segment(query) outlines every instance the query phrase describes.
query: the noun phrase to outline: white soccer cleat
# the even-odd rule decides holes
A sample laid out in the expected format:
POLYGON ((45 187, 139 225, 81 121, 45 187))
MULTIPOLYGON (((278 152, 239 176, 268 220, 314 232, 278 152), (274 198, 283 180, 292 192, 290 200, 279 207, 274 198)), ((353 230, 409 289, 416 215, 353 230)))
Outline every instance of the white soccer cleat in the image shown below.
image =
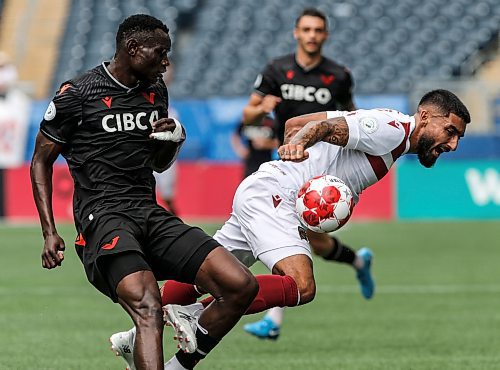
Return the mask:
POLYGON ((125 332, 121 332, 113 334, 109 339, 111 345, 111 349, 115 354, 116 356, 120 356, 126 361, 127 365, 126 370, 136 370, 133 353, 135 338, 136 331, 135 327, 130 330, 125 332))
POLYGON ((164 321, 173 328, 176 334, 174 338, 179 342, 178 347, 186 353, 194 353, 197 347, 196 335, 197 325, 197 317, 193 313, 193 309, 189 306, 183 306, 171 304, 163 306, 164 316, 164 321))

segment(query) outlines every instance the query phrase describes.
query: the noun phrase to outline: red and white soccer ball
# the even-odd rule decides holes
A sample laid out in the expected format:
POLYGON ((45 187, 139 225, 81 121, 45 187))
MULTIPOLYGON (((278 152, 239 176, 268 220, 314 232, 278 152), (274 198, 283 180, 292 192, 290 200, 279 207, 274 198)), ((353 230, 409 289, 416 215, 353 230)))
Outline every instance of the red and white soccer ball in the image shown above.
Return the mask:
POLYGON ((303 225, 314 232, 323 233, 331 232, 336 230, 343 226, 350 218, 354 204, 352 193, 349 187, 340 179, 334 176, 328 175, 324 175, 315 177, 305 183, 299 191, 296 202, 296 210, 300 220, 303 225))

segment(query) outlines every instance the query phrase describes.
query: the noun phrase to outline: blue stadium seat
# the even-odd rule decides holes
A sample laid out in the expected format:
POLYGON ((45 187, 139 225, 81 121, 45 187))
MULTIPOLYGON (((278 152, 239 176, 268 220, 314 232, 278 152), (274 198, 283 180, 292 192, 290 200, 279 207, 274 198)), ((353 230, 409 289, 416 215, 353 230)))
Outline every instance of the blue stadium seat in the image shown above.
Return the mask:
POLYGON ((84 2, 72 2, 53 86, 58 86, 62 79, 83 71, 111 56, 116 28, 123 17, 139 12, 152 14, 165 20, 170 28, 174 44, 176 70, 171 93, 175 97, 206 97, 213 94, 221 95, 249 94, 256 76, 270 58, 295 51, 295 42, 291 33, 297 16, 304 7, 317 7, 329 15, 331 39, 325 46, 325 53, 353 70, 357 93, 406 93, 418 79, 429 77, 449 78, 462 70, 461 66, 468 58, 498 36, 500 21, 500 2, 496 0, 422 0, 417 7, 414 0, 346 0, 341 3, 331 0, 289 0, 285 7, 283 0, 128 0, 91 0, 84 2), (176 33, 186 35, 179 44, 174 43, 176 33))

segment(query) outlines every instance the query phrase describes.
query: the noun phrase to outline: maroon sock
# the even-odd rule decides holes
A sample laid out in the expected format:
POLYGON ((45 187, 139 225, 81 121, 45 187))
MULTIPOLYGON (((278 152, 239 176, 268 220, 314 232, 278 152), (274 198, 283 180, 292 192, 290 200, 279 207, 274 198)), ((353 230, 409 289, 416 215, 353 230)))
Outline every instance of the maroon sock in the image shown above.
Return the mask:
MULTIPOLYGON (((264 311, 273 307, 296 306, 298 303, 298 291, 296 283, 291 276, 269 275, 258 275, 256 278, 259 284, 259 290, 257 295, 245 314, 252 314, 264 311)), ((213 297, 208 297, 201 301, 204 307, 208 306, 214 299, 213 297)))
POLYGON ((167 280, 164 284, 160 289, 161 295, 162 306, 169 304, 187 305, 195 303, 201 295, 196 291, 195 286, 191 284, 183 283, 172 280, 167 280))

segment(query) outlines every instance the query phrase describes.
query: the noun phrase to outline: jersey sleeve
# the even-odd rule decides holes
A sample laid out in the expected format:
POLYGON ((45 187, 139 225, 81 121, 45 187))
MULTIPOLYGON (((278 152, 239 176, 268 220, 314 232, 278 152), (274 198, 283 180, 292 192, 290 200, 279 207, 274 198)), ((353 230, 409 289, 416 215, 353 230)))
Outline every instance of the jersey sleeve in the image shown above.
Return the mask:
POLYGON ((356 110, 358 111, 348 113, 344 115, 349 128, 349 139, 346 148, 358 150, 372 155, 379 156, 389 153, 400 145, 405 138, 405 131, 402 125, 392 116, 384 111, 376 110, 356 110))
POLYGON ((46 137, 55 142, 64 145, 69 141, 80 123, 82 118, 82 100, 76 86, 71 83, 64 83, 55 96, 49 104, 42 121, 40 125, 40 130, 46 137))
POLYGON ((277 80, 278 80, 277 76, 277 72, 272 62, 265 67, 265 69, 258 75, 254 84, 254 90, 257 94, 262 95, 267 95, 271 94, 273 95, 280 96, 280 92, 277 80))

